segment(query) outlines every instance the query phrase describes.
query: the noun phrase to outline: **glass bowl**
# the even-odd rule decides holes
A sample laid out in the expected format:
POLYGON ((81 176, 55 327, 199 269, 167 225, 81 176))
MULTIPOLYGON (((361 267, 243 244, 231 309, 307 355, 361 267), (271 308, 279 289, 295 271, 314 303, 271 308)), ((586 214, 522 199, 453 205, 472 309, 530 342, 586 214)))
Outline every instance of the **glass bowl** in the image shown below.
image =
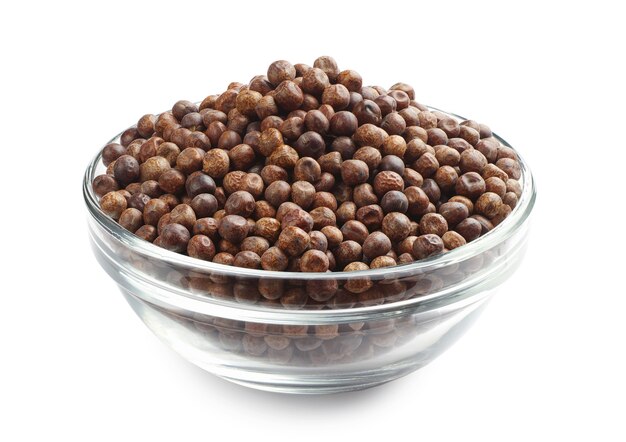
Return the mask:
MULTIPOLYGON (((90 241, 97 260, 115 282, 137 315, 161 340, 183 357, 207 371, 230 381, 257 389, 288 393, 320 394, 368 388, 400 377, 423 367, 452 345, 471 325, 501 283, 508 279, 520 264, 526 249, 530 216, 536 195, 532 174, 520 156, 522 195, 511 214, 498 226, 478 239, 444 254, 404 265, 356 272, 303 273, 254 270, 216 264, 168 251, 141 239, 123 228, 101 211, 91 182, 105 170, 99 153, 89 165, 84 176, 83 191, 88 213, 90 241), (342 288, 346 282, 364 287, 361 294, 352 294, 342 288)), ((494 134, 506 146, 511 146, 494 134)), ((119 141, 118 136, 108 142, 119 141)))

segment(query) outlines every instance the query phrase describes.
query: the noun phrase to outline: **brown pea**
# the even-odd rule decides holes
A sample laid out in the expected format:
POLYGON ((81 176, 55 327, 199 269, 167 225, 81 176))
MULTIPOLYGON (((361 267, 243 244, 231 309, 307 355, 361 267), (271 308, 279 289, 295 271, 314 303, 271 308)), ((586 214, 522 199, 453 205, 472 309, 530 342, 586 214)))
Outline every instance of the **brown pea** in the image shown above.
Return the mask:
POLYGON ((508 146, 506 146, 500 145, 498 148, 498 152, 497 159, 508 158, 515 160, 517 160, 517 155, 513 149, 508 146))
POLYGON ((315 109, 307 112, 304 119, 304 123, 307 131, 313 131, 325 135, 329 129, 330 124, 328 119, 326 117, 321 111, 315 109))
POLYGON ((180 224, 170 223, 165 226, 159 236, 160 240, 159 245, 168 250, 179 253, 186 251, 190 236, 189 230, 180 224))
POLYGON ((326 144, 323 138, 319 133, 312 131, 306 131, 295 142, 294 146, 300 157, 307 157, 318 158, 325 152, 326 144))
POLYGON ((212 241, 209 237, 204 235, 196 234, 189 241, 187 245, 187 254, 191 257, 200 259, 210 261, 214 258, 216 251, 215 247, 212 241))
POLYGON ((435 180, 428 178, 424 180, 424 182, 421 187, 424 191, 432 204, 437 204, 441 197, 441 190, 439 186, 435 180))
POLYGON ((514 159, 508 158, 501 158, 497 160, 496 165, 498 167, 508 175, 508 177, 517 180, 521 179, 521 169, 518 161, 514 159))
POLYGON ((161 199, 152 199, 145 204, 143 212, 144 224, 156 226, 160 218, 171 210, 166 202, 161 199))
POLYGON ((438 210, 442 217, 446 220, 448 227, 453 228, 469 216, 469 212, 468 208, 464 203, 458 202, 449 201, 440 205, 438 210))
POLYGON ((480 223, 481 227, 481 235, 486 233, 492 230, 494 227, 493 223, 487 218, 484 216, 479 214, 475 214, 470 217, 470 218, 474 219, 480 223))
POLYGON ((266 217, 275 217, 276 213, 276 209, 269 202, 264 200, 260 200, 255 202, 255 210, 252 217, 256 220, 266 217))
POLYGON ((158 178, 159 185, 164 192, 171 194, 176 194, 180 192, 184 189, 186 181, 186 177, 180 170, 176 169, 168 169, 163 172, 158 178))
POLYGON ((393 257, 386 255, 382 255, 384 256, 379 256, 375 258, 371 261, 369 265, 371 269, 373 269, 393 266, 397 265, 397 261, 393 257))
POLYGON ((407 149, 407 145, 405 139, 398 135, 391 135, 384 140, 382 147, 382 151, 384 155, 394 155, 402 159, 407 149))
POLYGON ((192 231, 193 235, 203 235, 208 237, 212 239, 212 240, 216 240, 216 236, 218 231, 218 222, 214 218, 208 217, 197 219, 192 231))
POLYGON ((339 206, 336 212, 337 222, 340 224, 342 224, 349 220, 355 219, 356 217, 357 206, 354 202, 346 201, 339 206))
POLYGON ((335 212, 331 209, 327 207, 318 207, 311 210, 309 214, 313 222, 313 228, 320 229, 326 226, 331 226, 336 224, 336 217, 335 212))
POLYGON ((511 192, 515 193, 519 200, 520 197, 521 199, 522 192, 522 188, 520 183, 516 180, 512 179, 507 179, 506 182, 507 192, 511 192))
POLYGON ((498 225, 508 217, 512 211, 511 207, 505 204, 501 204, 499 208, 497 213, 491 220, 494 226, 498 225))
POLYGON ((330 248, 334 248, 340 244, 343 240, 343 235, 340 229, 333 225, 329 225, 321 228, 321 232, 326 236, 329 249, 330 248))
POLYGON ((224 208, 227 215, 239 215, 243 217, 250 217, 254 211, 256 206, 254 197, 248 191, 236 191, 231 194, 226 201, 224 208))
MULTIPOLYGON (((217 146, 219 142, 221 136, 227 129, 226 125, 220 121, 217 120, 210 123, 205 132, 209 139, 211 146, 217 146)), ((165 133, 163 136, 166 137, 165 133)))
POLYGON ((383 209, 378 205, 374 204, 361 207, 357 210, 356 215, 356 220, 364 224, 369 231, 372 231, 380 228, 384 215, 383 209))
POLYGON ((355 220, 350 220, 343 224, 341 230, 344 240, 349 241, 354 241, 362 245, 369 233, 368 229, 362 222, 355 220))
POLYGON ((466 244, 465 238, 460 234, 454 231, 448 231, 442 236, 442 240, 445 248, 449 250, 452 250, 466 244))
POLYGON ((293 202, 299 206, 304 209, 308 209, 313 203, 314 198, 316 193, 315 187, 310 183, 306 181, 295 181, 291 186, 291 198, 293 202))
POLYGON ((245 217, 237 215, 226 215, 221 219, 218 230, 221 237, 233 243, 238 244, 247 236, 250 229, 250 227, 245 217))
POLYGON ((396 190, 392 190, 385 193, 382 197, 380 207, 384 213, 395 212, 406 213, 408 209, 409 205, 408 199, 404 193, 396 190))
POLYGON ((225 130, 219 137, 217 143, 217 147, 225 150, 229 150, 235 146, 242 143, 242 139, 240 135, 236 132, 232 130, 225 130))
POLYGON ((101 174, 95 178, 92 184, 92 188, 94 192, 97 196, 101 197, 110 192, 113 192, 119 190, 119 187, 117 182, 113 176, 105 174, 101 174))
POLYGON ((364 256, 369 259, 373 259, 379 256, 386 255, 390 251, 392 246, 391 241, 387 235, 382 232, 373 232, 367 236, 364 242, 362 247, 364 256))
POLYGON ((103 148, 102 153, 102 160, 104 165, 108 166, 120 157, 126 154, 127 150, 125 147, 120 144, 116 143, 109 143, 103 148))
POLYGON ((141 191, 141 188, 142 184, 137 182, 134 182, 127 185, 124 190, 125 190, 131 194, 132 195, 141 191))
POLYGON ((485 180, 485 188, 487 192, 491 192, 495 193, 502 198, 506 193, 506 185, 504 181, 499 178, 494 176, 495 177, 490 177, 485 180))
POLYGON ((501 205, 502 205, 502 200, 500 196, 495 193, 491 192, 485 192, 477 199, 475 205, 475 212, 488 218, 492 218, 497 215, 501 205))
POLYGON ((418 113, 418 125, 426 130, 437 127, 437 118, 432 112, 428 111, 422 111, 418 113))
POLYGON ((424 140, 425 143, 428 138, 428 134, 426 132, 426 128, 421 126, 420 121, 420 110, 412 106, 403 109, 397 112, 405 120, 407 128, 406 127, 405 136, 407 139, 411 139, 416 136, 424 140))
POLYGON ((371 100, 365 99, 355 104, 352 110, 353 115, 356 117, 359 125, 370 124, 377 126, 381 125, 382 119, 382 112, 380 108, 377 103, 371 100))
POLYGON ((370 146, 376 148, 380 148, 384 142, 387 137, 386 132, 378 127, 372 124, 367 123, 360 126, 355 132, 353 136, 354 142, 359 146, 370 146))
MULTIPOLYGON (((374 285, 370 278, 364 277, 348 279, 344 284, 344 289, 352 293, 356 293, 357 294, 365 292, 370 289, 374 285)), ((345 266, 343 270, 345 272, 351 272, 368 270, 370 267, 366 264, 362 262, 352 262, 345 266)))
POLYGON ((454 138, 459 136, 460 130, 460 125, 455 119, 451 118, 444 118, 437 121, 437 127, 445 133, 448 138, 454 138))
POLYGON ((309 248, 321 251, 325 253, 328 248, 328 242, 326 237, 321 231, 315 230, 309 233, 310 241, 309 248))
POLYGON ((168 160, 163 157, 159 156, 155 156, 147 159, 146 161, 139 166, 139 181, 144 182, 150 180, 158 180, 163 173, 171 168, 168 160))
POLYGON ((424 180, 421 174, 413 169, 406 167, 403 172, 402 176, 406 187, 412 187, 410 186, 421 187, 423 184, 424 180))
POLYGON ((305 231, 305 232, 309 232, 313 229, 314 225, 314 221, 311 215, 307 212, 299 208, 295 208, 284 213, 281 219, 281 227, 283 230, 287 227, 292 226, 296 226, 305 231))
POLYGON ((468 242, 472 241, 480 236, 482 232, 482 228, 481 223, 477 220, 473 218, 467 218, 456 225, 455 230, 468 242))
POLYGON ((258 118, 262 120, 270 116, 278 114, 279 110, 276 102, 273 95, 266 95, 257 102, 255 109, 258 118))
POLYGON ((288 255, 291 256, 299 256, 309 245, 310 239, 308 233, 299 227, 290 224, 289 226, 285 227, 280 234, 276 245, 288 255))
POLYGON ((310 157, 302 157, 296 162, 293 173, 293 177, 295 181, 308 181, 306 182, 314 183, 320 179, 322 171, 319 163, 314 159, 310 157))
POLYGON ((483 154, 479 151, 475 149, 470 149, 462 152, 460 156, 459 166, 462 173, 472 172, 481 173, 484 167, 488 164, 487 160, 483 154))
POLYGON ((198 107, 193 103, 189 101, 185 100, 180 100, 175 103, 172 108, 172 113, 175 118, 179 121, 187 114, 193 112, 198 112, 198 107))
POLYGON ((125 186, 139 179, 140 173, 140 166, 138 161, 133 157, 129 155, 123 155, 118 158, 115 161, 113 169, 113 173, 116 180, 120 185, 125 186))
POLYGON ((157 230, 154 226, 144 224, 135 231, 135 235, 144 240, 150 242, 154 241, 158 235, 157 230))
POLYGON ((132 208, 138 209, 142 214, 145 206, 151 199, 149 196, 140 192, 137 192, 127 199, 127 207, 132 208))
POLYGON ((300 262, 300 267, 301 271, 306 272, 326 272, 329 267, 329 262, 328 258, 325 253, 319 250, 307 250, 302 256, 300 262))
POLYGON ((293 80, 296 76, 296 69, 292 64, 285 60, 279 60, 272 63, 269 67, 267 73, 267 78, 272 85, 277 86, 283 81, 288 80, 293 80))
POLYGON ((349 159, 353 157, 357 149, 355 142, 350 138, 346 136, 340 136, 335 138, 331 144, 331 150, 338 152, 341 156, 342 160, 349 159))
POLYGON ((287 181, 288 177, 288 173, 284 168, 274 165, 267 165, 261 170, 260 174, 266 186, 275 181, 287 181))
POLYGON ((135 208, 130 207, 121 212, 118 223, 127 230, 134 233, 143 225, 143 219, 142 212, 135 208))
POLYGON ((319 157, 316 162, 319 164, 321 172, 332 173, 330 174, 336 175, 340 174, 342 160, 340 152, 330 152, 319 157))
POLYGON ((236 108, 241 114, 247 116, 245 117, 253 118, 257 116, 256 111, 256 106, 263 96, 262 94, 256 91, 249 89, 241 91, 236 98, 236 108))
POLYGON ((417 237, 413 244, 413 256, 417 259, 423 259, 443 252, 444 248, 443 240, 438 236, 434 234, 426 234, 417 237))
POLYGON ((467 172, 460 176, 457 180, 455 186, 455 190, 458 195, 464 196, 471 199, 475 199, 485 192, 486 186, 484 179, 476 172, 467 172))
MULTIPOLYGON (((274 246, 269 248, 262 254, 261 259, 261 265, 264 270, 277 271, 282 271, 286 269, 288 265, 288 257, 279 247, 274 246)), ((268 292, 262 292, 267 299, 276 299, 278 298, 269 297, 267 296, 268 292)))
POLYGON ((466 206, 469 215, 473 214, 473 202, 468 198, 464 196, 459 195, 455 195, 450 198, 449 198, 448 202, 457 202, 462 204, 466 206))
POLYGON ((275 149, 272 153, 268 158, 267 164, 271 164, 276 165, 282 167, 286 169, 290 169, 294 167, 299 157, 298 152, 290 146, 286 145, 282 145, 275 149))
POLYGON ((331 106, 335 111, 339 111, 347 108, 350 103, 350 91, 342 84, 332 84, 325 87, 322 96, 322 104, 327 104, 331 106))
POLYGON ((363 146, 356 151, 353 156, 353 160, 359 160, 365 162, 369 169, 369 170, 373 170, 377 169, 382 161, 382 156, 379 150, 374 148, 370 146, 363 146))
POLYGON ((347 240, 340 243, 334 251, 333 253, 336 260, 338 266, 342 268, 348 264, 354 262, 362 260, 362 246, 358 243, 351 240, 347 240))
POLYGON ((425 141, 418 137, 415 137, 407 142, 404 156, 404 160, 407 164, 415 161, 426 153, 436 154, 434 150, 431 146, 427 145, 425 141))
POLYGON ((383 119, 380 126, 386 132, 390 135, 402 135, 407 127, 405 119, 397 112, 389 112, 383 119))
POLYGON ((409 236, 410 230, 410 220, 405 214, 397 212, 391 212, 384 216, 382 223, 382 232, 387 235, 392 242, 399 242, 409 236))
POLYGON ((285 140, 294 141, 298 139, 304 132, 305 127, 303 119, 298 117, 291 117, 284 120, 278 128, 282 135, 285 140))
POLYGON ((439 163, 434 155, 428 152, 420 156, 413 164, 413 168, 418 172, 425 178, 432 177, 440 166, 439 163))
POLYGON ((276 87, 275 92, 274 99, 279 108, 285 111, 291 111, 299 108, 304 99, 303 91, 295 82, 288 80, 284 80, 276 87))
POLYGON ((516 194, 513 192, 506 192, 502 198, 504 204, 509 206, 512 210, 513 209, 515 208, 518 202, 518 198, 516 194))
POLYGON ((190 231, 192 230, 194 225, 196 221, 196 216, 193 210, 190 205, 184 204, 178 204, 170 213, 170 222, 182 225, 190 231))
POLYGON ((447 193, 453 190, 455 186, 456 182, 458 178, 458 174, 456 170, 451 166, 441 166, 436 172, 434 176, 434 180, 442 191, 447 193))
POLYGON ((369 176, 369 170, 368 165, 364 162, 360 160, 355 160, 353 159, 344 161, 341 166, 341 175, 344 182, 348 185, 353 186, 364 183, 368 180, 369 176))
POLYGON ((291 186, 285 181, 280 180, 278 181, 274 181, 269 184, 265 191, 265 199, 271 204, 275 207, 277 207, 281 204, 289 199, 291 192, 291 186))
POLYGON ((407 198, 408 202, 408 213, 413 216, 417 216, 421 215, 426 212, 430 201, 428 196, 421 187, 414 186, 410 186, 405 189, 404 193, 407 198))
POLYGON ((249 192, 255 199, 259 199, 263 194, 265 188, 262 177, 255 173, 247 173, 243 178, 242 183, 241 181, 242 190, 249 192))
POLYGON ((417 237, 417 235, 411 235, 406 238, 398 243, 396 247, 396 250, 398 254, 410 253, 412 252, 413 244, 415 240, 417 237))
POLYGON ((479 131, 471 127, 461 124, 459 133, 459 137, 465 140, 474 147, 479 141, 480 137, 479 131))
POLYGON ((315 67, 308 70, 302 75, 302 88, 306 93, 314 95, 321 95, 326 87, 330 86, 330 82, 328 77, 326 73, 321 69, 315 67))
POLYGON ((349 91, 354 92, 359 92, 362 87, 362 79, 361 75, 357 72, 353 70, 344 70, 338 74, 336 78, 336 82, 345 86, 349 91))
POLYGON ((119 219, 122 213, 127 207, 127 202, 125 197, 118 191, 111 191, 104 195, 100 200, 100 207, 103 212, 107 215, 115 220, 119 219))
POLYGON ((335 197, 332 193, 324 191, 316 192, 313 199, 312 208, 325 207, 329 208, 333 211, 336 211, 338 206, 337 201, 335 197))
POLYGON ((280 222, 281 222, 284 215, 288 213, 289 211, 297 209, 301 209, 302 208, 298 205, 292 202, 285 202, 278 207, 276 215, 276 219, 280 222))
POLYGON ((404 190, 404 181, 402 177, 395 172, 391 171, 382 171, 377 174, 374 178, 373 188, 378 197, 381 197, 388 192, 393 191, 400 191, 404 190))
POLYGON ((281 229, 280 221, 274 218, 264 217, 256 221, 253 231, 254 235, 260 236, 264 238, 273 243, 277 240, 281 229))
POLYGON ((253 148, 246 144, 239 144, 228 151, 229 159, 235 169, 241 169, 239 170, 247 169, 253 165, 256 159, 256 155, 253 148))
POLYGON ((336 136, 350 136, 354 134, 357 129, 359 124, 356 116, 352 112, 346 111, 339 111, 334 114, 330 120, 329 129, 332 134, 336 136))
POLYGON ((327 56, 322 56, 315 59, 313 67, 321 69, 327 76, 330 82, 336 81, 337 77, 340 72, 336 62, 333 57, 327 56))
POLYGON ((437 235, 441 237, 448 229, 448 225, 446 220, 441 214, 435 213, 430 213, 423 215, 419 223, 419 230, 421 235, 429 234, 433 234, 437 235))
POLYGON ((234 266, 239 267, 253 269, 261 269, 261 258, 255 253, 251 251, 240 251, 235 255, 233 263, 234 266))

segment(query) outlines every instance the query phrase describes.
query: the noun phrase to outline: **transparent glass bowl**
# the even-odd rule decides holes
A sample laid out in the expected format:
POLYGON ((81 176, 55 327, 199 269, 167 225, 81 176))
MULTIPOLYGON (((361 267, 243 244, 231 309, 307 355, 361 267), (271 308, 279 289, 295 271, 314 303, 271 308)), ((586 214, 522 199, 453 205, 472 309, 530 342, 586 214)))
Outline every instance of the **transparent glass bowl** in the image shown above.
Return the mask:
MULTIPOLYGON (((279 392, 317 394, 363 389, 393 380, 426 365, 454 343, 474 321, 500 284, 516 270, 524 255, 528 237, 529 219, 535 200, 535 187, 528 165, 520 158, 523 194, 513 212, 497 227, 477 240, 447 253, 414 263, 359 272, 309 273, 276 272, 238 268, 211 263, 168 251, 136 237, 102 212, 91 186, 93 179, 105 170, 99 153, 89 165, 84 176, 83 191, 88 213, 90 239, 96 259, 116 283, 137 315, 159 338, 185 359, 222 378, 254 388, 279 392), (372 288, 359 295, 351 295, 341 288, 346 282, 355 280, 372 288), (272 299, 281 296, 308 300, 306 305, 289 309, 272 299)), ((505 146, 510 145, 495 135, 505 146)))

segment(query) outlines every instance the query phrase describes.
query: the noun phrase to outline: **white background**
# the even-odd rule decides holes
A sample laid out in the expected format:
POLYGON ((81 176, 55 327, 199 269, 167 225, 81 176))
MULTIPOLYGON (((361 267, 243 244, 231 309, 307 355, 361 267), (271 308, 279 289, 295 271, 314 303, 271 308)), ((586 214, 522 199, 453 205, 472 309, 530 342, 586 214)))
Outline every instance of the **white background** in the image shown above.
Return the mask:
POLYGON ((240 3, 232 2, 4 2, 0 9, 0 145, 2 202, 0 206, 1 293, 0 346, 0 440, 243 440, 483 440, 624 440, 626 407, 626 290, 624 286, 625 206, 624 63, 624 16, 608 2, 396 2, 356 3, 309 1, 240 3), (258 392, 227 383, 192 366, 163 346, 139 321, 96 262, 88 246, 80 179, 88 162, 105 141, 145 113, 163 111, 179 99, 201 100, 235 80, 246 82, 277 59, 309 63, 322 54, 334 55, 341 67, 359 70, 366 83, 388 86, 400 80, 414 85, 418 100, 486 123, 521 151, 536 174, 539 196, 533 219, 531 245, 522 268, 506 284, 471 331, 459 343, 431 365, 407 377, 368 391, 323 397, 295 397, 258 392))

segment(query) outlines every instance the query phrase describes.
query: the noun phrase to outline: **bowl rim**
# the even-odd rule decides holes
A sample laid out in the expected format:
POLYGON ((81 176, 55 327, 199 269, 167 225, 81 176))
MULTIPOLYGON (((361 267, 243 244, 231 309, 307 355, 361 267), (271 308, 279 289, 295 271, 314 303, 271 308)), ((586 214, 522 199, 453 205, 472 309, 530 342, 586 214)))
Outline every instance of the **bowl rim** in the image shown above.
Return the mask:
MULTIPOLYGON (((90 217, 108 234, 130 249, 148 258, 155 259, 170 265, 192 269, 199 272, 207 272, 242 278, 258 278, 307 281, 333 279, 339 281, 357 278, 373 278, 374 280, 395 279, 418 275, 463 261, 486 251, 509 238, 522 227, 532 211, 536 200, 536 187, 534 178, 527 163, 519 152, 515 150, 520 163, 522 192, 517 204, 508 217, 496 227, 479 238, 459 248, 421 260, 389 267, 349 272, 308 273, 304 272, 272 271, 234 267, 202 260, 167 250, 142 239, 122 227, 99 208, 98 198, 92 188, 92 182, 100 165, 102 148, 108 144, 119 141, 122 131, 102 146, 87 167, 83 179, 83 195, 90 217)), ((246 305, 246 309, 252 308, 259 311, 276 312, 277 308, 257 305, 246 305)), ((428 106, 430 110, 439 111, 463 121, 468 120, 456 114, 428 106)), ((223 305, 225 301, 202 296, 201 301, 223 305)), ((363 309, 393 305, 393 303, 378 306, 338 309, 332 311, 363 309)), ((495 133, 491 134, 504 145, 512 148, 511 144, 495 133)), ((290 314, 319 311, 317 310, 289 310, 290 314)), ((408 301, 419 303, 422 297, 416 297, 408 301)), ((234 306, 241 308, 243 304, 233 301, 234 306)))

